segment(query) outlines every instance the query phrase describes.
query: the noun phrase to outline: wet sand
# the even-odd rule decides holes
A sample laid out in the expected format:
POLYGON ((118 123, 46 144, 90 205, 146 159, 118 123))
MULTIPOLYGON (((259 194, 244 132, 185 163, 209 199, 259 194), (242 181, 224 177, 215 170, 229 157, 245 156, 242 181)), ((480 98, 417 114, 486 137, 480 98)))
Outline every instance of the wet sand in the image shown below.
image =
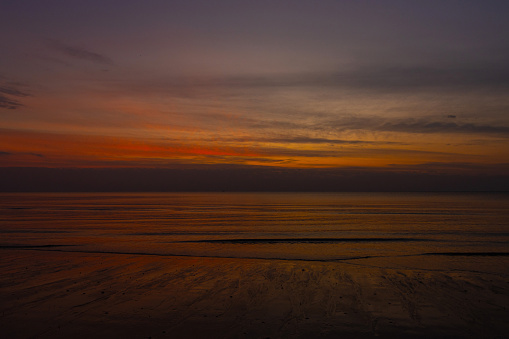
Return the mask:
MULTIPOLYGON (((359 260, 344 262, 327 262, 158 256, 119 254, 56 252, 49 249, 2 249, 0 263, 0 327, 5 338, 300 338, 323 337, 327 338, 398 337, 507 337, 509 332, 509 281, 503 272, 481 273, 458 269, 432 269, 424 267, 417 269, 387 268, 391 265, 359 260)), ((501 257, 497 267, 507 268, 508 257, 501 257)))

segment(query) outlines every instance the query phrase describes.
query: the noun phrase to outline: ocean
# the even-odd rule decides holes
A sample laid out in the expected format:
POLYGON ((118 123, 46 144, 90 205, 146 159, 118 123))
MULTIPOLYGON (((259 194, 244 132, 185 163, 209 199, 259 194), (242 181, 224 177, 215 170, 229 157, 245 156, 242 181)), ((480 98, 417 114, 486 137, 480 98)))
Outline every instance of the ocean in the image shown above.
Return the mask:
POLYGON ((72 193, 19 193, 0 195, 0 246, 56 251, 133 253, 151 255, 328 261, 341 260, 357 260, 360 264, 367 259, 384 258, 385 262, 405 257, 416 262, 454 257, 455 262, 471 263, 479 260, 496 263, 497 257, 509 255, 509 194, 455 193, 72 193))

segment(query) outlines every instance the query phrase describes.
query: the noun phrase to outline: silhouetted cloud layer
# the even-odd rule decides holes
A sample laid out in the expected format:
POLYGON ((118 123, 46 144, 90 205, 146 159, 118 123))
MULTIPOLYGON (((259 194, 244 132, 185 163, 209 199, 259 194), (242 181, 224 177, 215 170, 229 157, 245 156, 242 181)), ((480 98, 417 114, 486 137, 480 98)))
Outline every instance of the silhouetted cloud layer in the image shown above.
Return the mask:
POLYGON ((41 158, 44 158, 44 155, 39 153, 27 152, 12 152, 0 151, 0 157, 6 157, 23 156, 27 155, 29 156, 33 156, 41 158))
POLYGON ((24 105, 18 99, 23 98, 31 95, 21 90, 14 85, 6 84, 0 84, 0 108, 12 109, 16 109, 24 105))
MULTIPOLYGON (((323 138, 317 138, 302 136, 298 137, 289 137, 267 138, 253 138, 248 141, 272 143, 295 144, 320 144, 343 145, 379 145, 404 144, 399 142, 383 141, 350 140, 333 139, 323 138)), ((238 139, 235 141, 239 142, 242 140, 238 139)), ((245 138, 243 141, 247 141, 245 138)))
POLYGON ((325 192, 356 191, 509 191, 509 176, 506 171, 509 164, 499 164, 499 171, 493 171, 493 165, 488 173, 482 166, 473 171, 462 172, 436 171, 440 166, 436 163, 432 172, 428 165, 413 166, 413 171, 403 168, 387 169, 357 168, 297 169, 244 166, 206 166, 184 167, 180 169, 136 169, 132 168, 116 169, 62 169, 40 168, 0 168, 0 191, 57 191, 65 192, 82 191, 93 192, 116 191, 158 192, 173 191, 321 191, 325 192))
POLYGON ((385 123, 377 128, 376 129, 384 131, 391 131, 411 133, 465 133, 488 134, 500 134, 509 135, 509 127, 502 126, 479 125, 470 123, 464 124, 438 122, 424 122, 419 122, 407 123, 403 122, 395 123, 385 123))
MULTIPOLYGON (((309 123, 305 122, 273 121, 250 119, 243 120, 239 124, 244 124, 249 128, 257 130, 262 130, 270 128, 286 129, 286 131, 298 131, 305 130, 319 132, 324 132, 332 130, 338 132, 346 132, 360 130, 376 132, 422 133, 425 134, 440 133, 447 134, 475 134, 490 135, 509 136, 509 126, 498 126, 482 124, 466 123, 459 123, 439 121, 422 118, 418 120, 414 119, 389 119, 378 116, 370 116, 366 117, 358 116, 345 116, 345 117, 334 119, 323 119, 323 121, 309 123)), ((405 144, 400 142, 382 141, 343 140, 339 139, 316 138, 303 137, 288 137, 284 138, 252 139, 258 141, 288 143, 341 144, 405 144)))
POLYGON ((436 121, 423 118, 419 119, 385 119, 381 117, 361 117, 353 116, 328 121, 324 123, 318 124, 312 128, 318 130, 328 127, 332 128, 338 131, 361 130, 397 132, 408 133, 453 133, 509 135, 509 126, 497 126, 480 124, 468 123, 463 124, 451 122, 436 121))
POLYGON ((506 63, 499 63, 489 64, 481 61, 462 66, 452 65, 448 62, 425 65, 418 65, 402 67, 385 64, 370 66, 360 65, 348 70, 324 72, 312 72, 296 74, 250 75, 242 75, 218 77, 178 77, 172 78, 152 84, 152 90, 165 89, 171 92, 189 93, 185 89, 203 90, 207 88, 223 88, 240 89, 283 88, 300 87, 321 89, 325 87, 391 93, 422 91, 465 90, 486 89, 505 89, 509 87, 509 68, 506 63))
POLYGON ((108 57, 101 54, 77 47, 68 45, 56 40, 47 39, 47 45, 54 50, 59 52, 67 57, 79 59, 101 64, 111 64, 112 60, 108 57))

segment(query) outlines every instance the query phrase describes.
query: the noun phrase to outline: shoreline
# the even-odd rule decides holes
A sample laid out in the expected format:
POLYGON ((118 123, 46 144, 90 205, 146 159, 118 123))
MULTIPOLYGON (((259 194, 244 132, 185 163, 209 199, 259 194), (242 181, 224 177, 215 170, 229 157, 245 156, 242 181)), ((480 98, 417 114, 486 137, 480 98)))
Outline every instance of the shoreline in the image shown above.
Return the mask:
POLYGON ((134 254, 59 252, 51 250, 3 249, 0 261, 3 274, 0 278, 0 324, 8 338, 62 338, 66 337, 85 338, 188 338, 273 338, 337 337, 455 337, 490 337, 505 336, 509 330, 509 284, 506 273, 499 275, 483 272, 447 270, 433 271, 414 268, 387 268, 343 262, 284 261, 255 259, 145 256, 134 254))

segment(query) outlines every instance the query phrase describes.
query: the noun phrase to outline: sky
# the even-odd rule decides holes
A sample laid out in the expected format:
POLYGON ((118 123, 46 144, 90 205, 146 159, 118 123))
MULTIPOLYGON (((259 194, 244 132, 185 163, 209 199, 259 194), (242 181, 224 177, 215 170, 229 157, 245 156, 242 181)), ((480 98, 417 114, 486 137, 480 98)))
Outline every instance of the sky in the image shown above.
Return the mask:
POLYGON ((365 170, 454 175, 499 175, 509 173, 509 1, 362 1, 276 1, 198 1, 110 1, 29 1, 3 0, 0 9, 0 168, 124 169, 133 168, 182 170, 187 169, 231 168, 275 170, 365 170))

